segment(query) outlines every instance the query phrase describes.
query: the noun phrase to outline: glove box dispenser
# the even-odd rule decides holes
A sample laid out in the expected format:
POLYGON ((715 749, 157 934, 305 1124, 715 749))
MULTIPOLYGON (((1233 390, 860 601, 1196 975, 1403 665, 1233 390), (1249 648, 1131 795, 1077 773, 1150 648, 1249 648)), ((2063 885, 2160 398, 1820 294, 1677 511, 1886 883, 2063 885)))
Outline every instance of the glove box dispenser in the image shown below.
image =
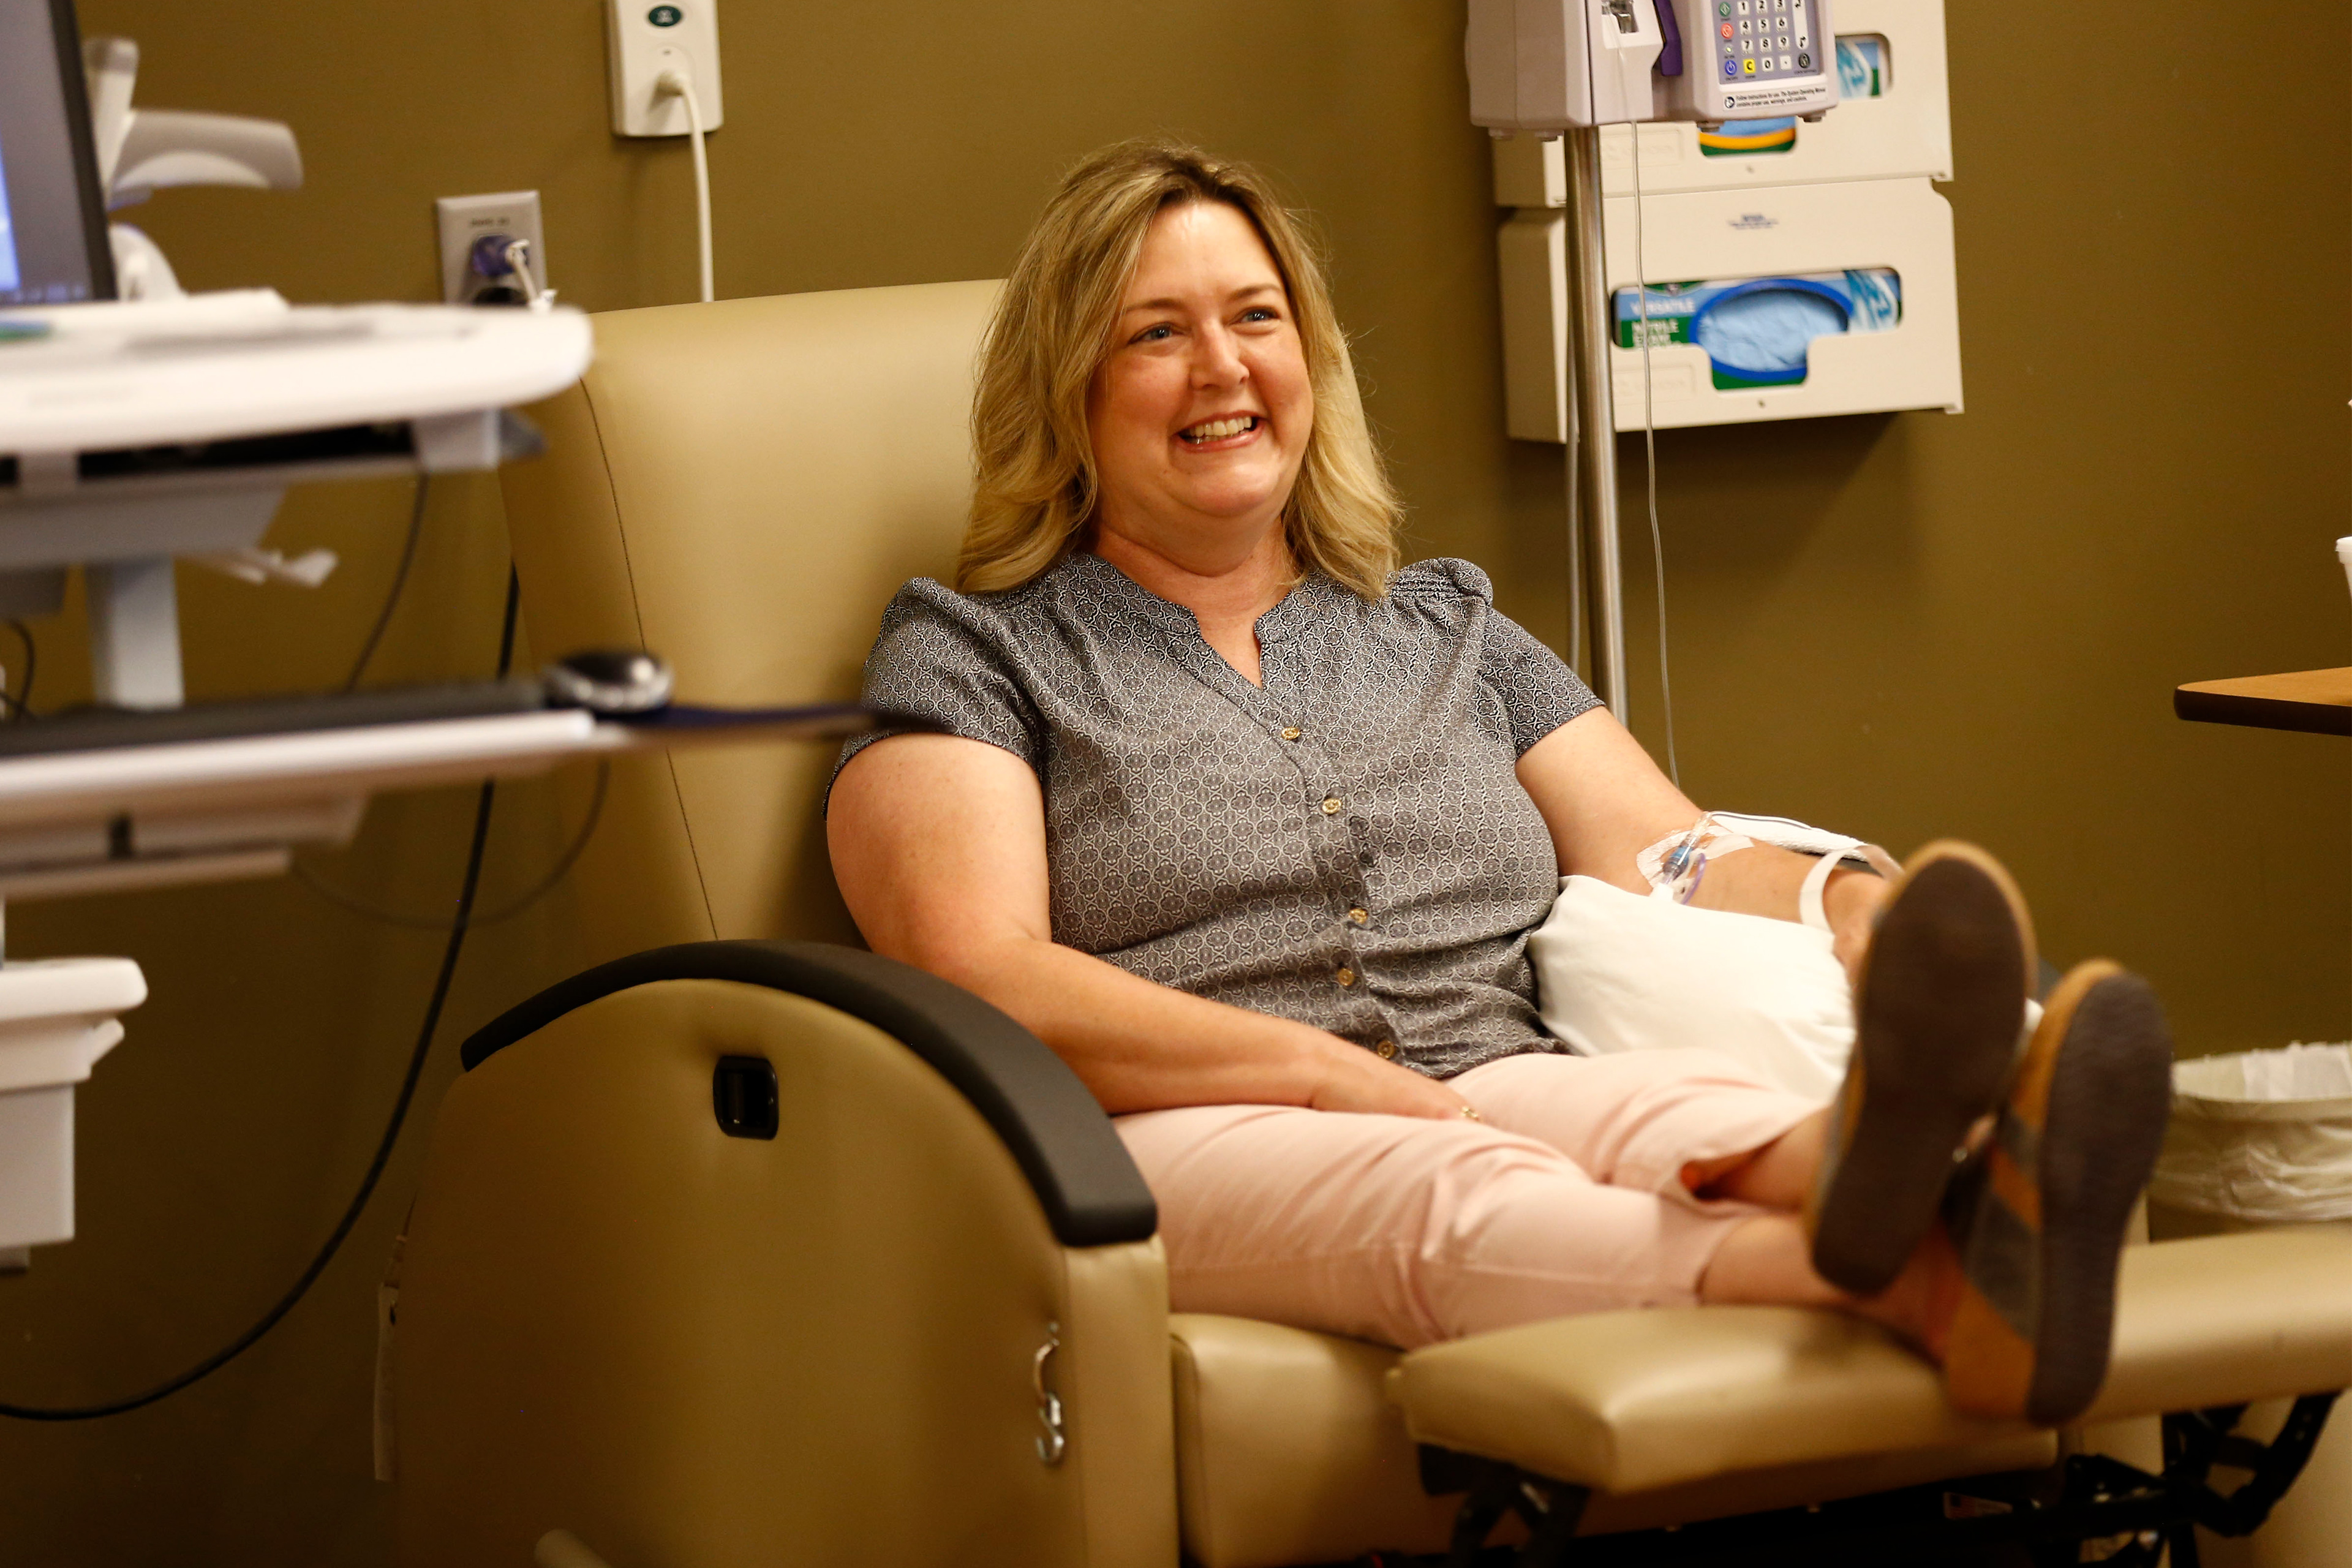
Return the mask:
MULTIPOLYGON (((1925 177, 1683 193, 1646 197, 1639 245, 1650 285, 1650 418, 1659 428, 1909 409, 1960 410, 1962 399, 1951 208, 1925 177)), ((1563 214, 1557 208, 1517 212, 1499 235, 1508 434, 1520 439, 1563 441, 1567 348, 1563 214)), ((1604 202, 1616 429, 1639 430, 1645 421, 1633 197, 1604 202)))

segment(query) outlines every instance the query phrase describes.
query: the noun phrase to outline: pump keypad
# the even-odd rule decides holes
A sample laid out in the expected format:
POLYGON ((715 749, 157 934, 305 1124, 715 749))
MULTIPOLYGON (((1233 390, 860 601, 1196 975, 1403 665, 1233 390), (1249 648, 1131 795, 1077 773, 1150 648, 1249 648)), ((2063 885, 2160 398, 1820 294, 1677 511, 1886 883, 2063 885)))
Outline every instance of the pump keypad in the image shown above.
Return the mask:
POLYGON ((1815 0, 1717 0, 1717 55, 1720 75, 1727 80, 1748 81, 1822 74, 1826 53, 1815 35, 1815 0))

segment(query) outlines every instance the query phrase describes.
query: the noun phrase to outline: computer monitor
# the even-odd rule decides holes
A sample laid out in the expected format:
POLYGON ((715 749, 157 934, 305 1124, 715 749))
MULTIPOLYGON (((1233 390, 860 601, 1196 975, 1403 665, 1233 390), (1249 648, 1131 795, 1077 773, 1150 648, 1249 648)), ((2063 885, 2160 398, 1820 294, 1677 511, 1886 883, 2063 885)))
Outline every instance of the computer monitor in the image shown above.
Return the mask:
POLYGON ((52 305, 114 298, 115 282, 91 131, 77 22, 71 0, 0 0, 0 305, 52 305))

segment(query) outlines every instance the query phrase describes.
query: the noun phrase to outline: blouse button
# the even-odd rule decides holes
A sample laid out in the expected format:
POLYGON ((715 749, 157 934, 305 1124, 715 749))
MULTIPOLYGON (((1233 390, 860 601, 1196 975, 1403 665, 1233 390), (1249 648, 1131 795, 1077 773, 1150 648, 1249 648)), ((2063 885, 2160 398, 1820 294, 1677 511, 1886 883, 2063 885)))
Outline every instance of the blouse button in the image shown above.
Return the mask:
POLYGON ((1369 918, 1368 910, 1360 907, 1352 907, 1347 912, 1347 920, 1357 926, 1362 926, 1368 923, 1369 918))
POLYGON ((1335 816, 1343 809, 1343 802, 1339 797, 1332 796, 1324 799, 1321 803, 1321 810, 1325 816, 1335 816))
POLYGON ((1341 967, 1334 973, 1334 980, 1342 987, 1353 986, 1357 979, 1357 974, 1351 968, 1341 967))
POLYGON ((1298 726, 1286 726, 1280 731, 1281 737, 1286 742, 1296 742, 1301 738, 1303 731, 1298 726))
POLYGON ((1397 1047, 1392 1040, 1385 1039, 1379 1041, 1375 1048, 1378 1055, 1384 1059, 1393 1059, 1397 1053, 1397 1047))

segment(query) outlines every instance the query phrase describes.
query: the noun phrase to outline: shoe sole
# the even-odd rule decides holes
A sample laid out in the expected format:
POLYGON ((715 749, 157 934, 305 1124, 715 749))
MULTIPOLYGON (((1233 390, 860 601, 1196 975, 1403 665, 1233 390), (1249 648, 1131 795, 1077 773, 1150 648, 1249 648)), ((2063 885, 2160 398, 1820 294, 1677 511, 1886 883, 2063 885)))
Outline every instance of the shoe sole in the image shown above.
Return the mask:
POLYGON ((1807 1209, 1814 1268, 1828 1282, 1857 1295, 1871 1296, 1886 1289, 1927 1236, 1969 1128, 1997 1106, 2013 1062, 2035 959, 2030 916, 2012 880, 1991 857, 1969 845, 1940 841, 1922 848, 1888 901, 1865 955, 1856 991, 1855 1070, 1862 1093, 1843 1095, 1830 1168, 1807 1209))
POLYGON ((2040 1112, 2041 1289, 2031 1384, 2023 1414, 2041 1426, 2062 1426, 2087 1409, 2103 1384, 2111 1352, 2115 1297, 2126 1225, 2156 1163, 2168 1114, 2173 1052, 2161 1005, 2147 983, 2103 960, 2079 968, 2053 999, 2063 1038, 2047 1072, 2021 1079, 2012 1103, 2022 1120, 2040 1112))

